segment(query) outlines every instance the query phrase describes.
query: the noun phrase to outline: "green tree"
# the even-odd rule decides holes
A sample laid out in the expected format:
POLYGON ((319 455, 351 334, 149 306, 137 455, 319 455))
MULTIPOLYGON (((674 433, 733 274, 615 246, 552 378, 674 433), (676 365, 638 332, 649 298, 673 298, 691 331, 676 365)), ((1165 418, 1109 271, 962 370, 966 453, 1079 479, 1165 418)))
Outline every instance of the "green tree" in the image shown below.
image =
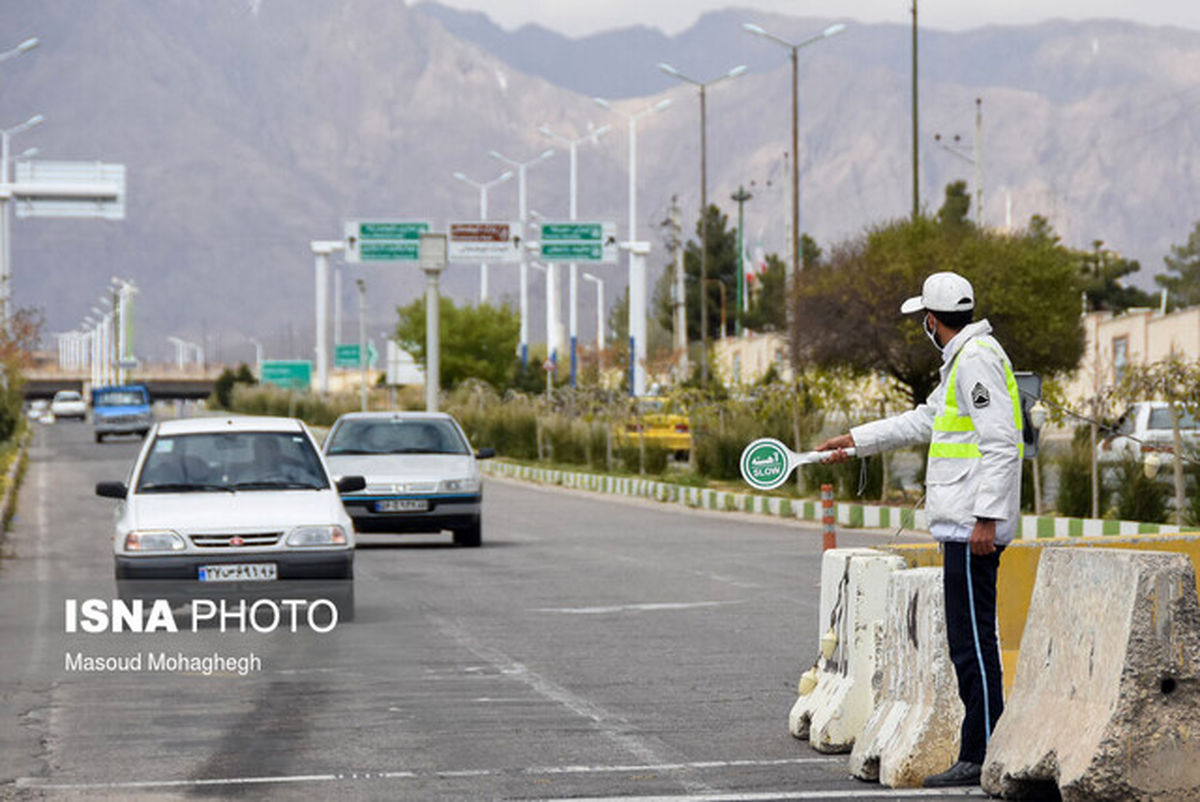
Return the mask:
POLYGON ((1076 257, 1042 232, 1023 231, 1013 235, 972 228, 962 233, 947 230, 939 220, 925 216, 879 226, 835 248, 826 262, 797 276, 796 312, 791 333, 800 363, 887 373, 908 388, 912 402, 922 402, 937 384, 940 356, 925 338, 918 316, 899 314, 900 303, 918 291, 926 275, 941 270, 955 270, 973 282, 977 301, 976 319, 988 318, 1017 369, 1049 373, 1075 368, 1083 352, 1083 333, 1078 312, 1081 286, 1076 257))
POLYGON ((969 217, 971 200, 965 180, 958 180, 946 185, 943 203, 937 214, 937 219, 946 230, 959 234, 965 233, 973 227, 969 217))
MULTIPOLYGON (((708 308, 708 331, 710 339, 720 336, 721 301, 721 284, 725 292, 727 325, 732 328, 735 318, 738 259, 736 226, 731 227, 727 216, 714 204, 707 208, 708 230, 707 286, 702 294, 700 286, 701 246, 701 224, 698 219, 695 227, 696 239, 688 241, 684 247, 684 267, 688 341, 700 339, 700 299, 703 295, 708 308)), ((669 271, 664 271, 656 285, 653 306, 655 318, 661 327, 668 331, 672 329, 672 304, 670 290, 669 271)))
POLYGON ((214 384, 214 389, 209 401, 214 407, 222 409, 231 409, 234 386, 238 384, 254 385, 259 383, 247 365, 243 362, 236 371, 229 368, 224 369, 214 384))
MULTIPOLYGON (((513 380, 519 367, 519 361, 515 356, 520 332, 519 317, 509 306, 495 306, 487 303, 458 307, 449 298, 441 297, 439 307, 440 377, 443 388, 452 389, 466 379, 475 378, 485 381, 499 389, 508 387, 513 380)), ((399 319, 396 330, 397 341, 421 364, 426 362, 425 339, 426 318, 424 298, 397 309, 399 319)))
POLYGON ((767 256, 767 268, 754 282, 752 291, 750 309, 742 318, 743 326, 756 331, 784 330, 786 323, 786 264, 777 256, 772 254, 767 256))
POLYGON ((1155 282, 1169 293, 1168 302, 1172 309, 1200 304, 1200 220, 1194 224, 1185 244, 1171 246, 1169 255, 1163 258, 1168 272, 1155 277, 1155 282))
POLYGON ((1124 258, 1120 254, 1104 249, 1102 240, 1093 240, 1093 251, 1080 253, 1081 270, 1090 311, 1103 310, 1118 312, 1132 307, 1152 306, 1154 299, 1146 292, 1135 287, 1125 287, 1121 279, 1141 270, 1138 261, 1124 258))

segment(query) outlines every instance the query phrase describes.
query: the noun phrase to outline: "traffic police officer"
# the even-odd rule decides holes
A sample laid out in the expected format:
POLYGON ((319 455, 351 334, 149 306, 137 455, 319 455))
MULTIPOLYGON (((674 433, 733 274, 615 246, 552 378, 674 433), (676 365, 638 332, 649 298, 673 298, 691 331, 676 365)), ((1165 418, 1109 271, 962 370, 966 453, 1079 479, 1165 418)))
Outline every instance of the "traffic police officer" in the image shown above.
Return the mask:
POLYGON ((988 739, 1003 709, 1001 670, 996 633, 996 579, 1000 553, 1014 536, 1019 525, 1021 461, 1023 455, 1022 418, 1018 390, 1009 359, 984 320, 972 322, 975 304, 972 284, 954 272, 938 272, 925 279, 921 295, 909 299, 900 307, 903 314, 923 313, 922 327, 943 356, 939 384, 924 404, 909 412, 856 427, 823 443, 817 450, 834 452, 827 461, 842 461, 847 457, 839 449, 854 447, 860 457, 911 445, 929 443, 926 477, 926 510, 931 534, 941 544, 944 565, 943 580, 949 648, 965 710, 958 761, 946 771, 925 779, 925 787, 978 785, 988 739))

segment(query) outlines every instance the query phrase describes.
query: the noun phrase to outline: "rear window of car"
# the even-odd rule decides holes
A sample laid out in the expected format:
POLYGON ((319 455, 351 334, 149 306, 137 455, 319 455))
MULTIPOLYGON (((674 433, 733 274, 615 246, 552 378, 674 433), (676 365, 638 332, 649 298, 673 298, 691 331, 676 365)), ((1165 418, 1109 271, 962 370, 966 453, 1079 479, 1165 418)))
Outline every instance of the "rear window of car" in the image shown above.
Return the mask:
POLYGON ((390 419, 386 420, 344 420, 332 432, 325 452, 329 455, 430 454, 469 454, 468 446, 453 423, 445 420, 418 420, 390 419))
MULTIPOLYGON (((1172 426, 1170 409, 1167 407, 1157 407, 1151 409, 1148 424, 1148 428, 1152 430, 1171 430, 1172 426)), ((1197 426, 1197 422, 1191 414, 1185 411, 1181 411, 1180 420, 1180 429, 1195 429, 1197 426)))
POLYGON ((95 395, 93 403, 96 406, 121 406, 144 405, 149 403, 144 393, 136 390, 123 390, 121 391, 110 391, 100 392, 95 395))
POLYGON ((82 397, 79 393, 72 391, 60 391, 55 395, 54 400, 59 401, 78 401, 82 399, 82 397))
POLYGON ((327 489, 329 485, 318 454, 304 435, 290 432, 215 432, 159 436, 152 442, 138 481, 138 492, 166 492, 293 489, 327 489))

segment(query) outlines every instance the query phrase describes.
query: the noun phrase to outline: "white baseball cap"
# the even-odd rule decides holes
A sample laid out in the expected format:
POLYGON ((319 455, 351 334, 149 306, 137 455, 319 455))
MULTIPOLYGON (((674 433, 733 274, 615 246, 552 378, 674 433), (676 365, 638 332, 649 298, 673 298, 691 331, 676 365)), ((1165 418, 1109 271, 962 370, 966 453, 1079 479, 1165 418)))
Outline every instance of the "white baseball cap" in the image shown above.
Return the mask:
POLYGON ((909 314, 924 310, 939 312, 950 312, 974 309, 974 295, 972 286, 969 281, 957 273, 947 271, 932 274, 924 281, 922 294, 908 299, 901 305, 901 314, 909 314))

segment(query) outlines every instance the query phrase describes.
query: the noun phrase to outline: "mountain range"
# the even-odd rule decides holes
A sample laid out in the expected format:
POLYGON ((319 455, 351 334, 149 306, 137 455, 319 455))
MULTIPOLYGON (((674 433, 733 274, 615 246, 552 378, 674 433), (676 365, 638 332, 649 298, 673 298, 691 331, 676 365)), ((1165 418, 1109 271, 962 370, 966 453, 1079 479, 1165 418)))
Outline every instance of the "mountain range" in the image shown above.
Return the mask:
MULTIPOLYGON (((313 271, 309 240, 338 238, 344 220, 372 217, 444 221, 478 216, 478 193, 451 177, 456 170, 482 181, 503 171, 488 150, 526 160, 551 144, 536 130, 541 124, 573 137, 610 122, 616 131, 579 149, 580 217, 626 222, 626 114, 671 97, 674 105, 639 122, 639 235, 652 239, 651 280, 667 261, 658 226, 677 195, 690 232, 699 204, 699 125, 696 92, 657 70, 659 60, 704 79, 746 63, 747 75, 712 89, 708 97, 709 199, 736 215, 730 195, 742 183, 756 196, 746 204, 748 238, 782 251, 790 112, 790 70, 785 49, 741 30, 747 20, 794 41, 844 21, 846 32, 801 50, 802 226, 827 250, 869 226, 910 213, 909 29, 904 25, 780 16, 740 8, 707 14, 675 37, 639 26, 573 39, 533 25, 506 32, 482 15, 390 0, 12 0, 0 6, 0 27, 15 41, 38 35, 41 47, 0 64, 0 128, 43 113, 46 122, 13 138, 13 153, 37 145, 38 159, 115 161, 128 167, 126 221, 20 219, 13 224, 14 302, 43 309, 50 333, 75 327, 115 274, 137 282, 136 339, 139 356, 165 357, 167 334, 205 341, 212 359, 249 359, 252 337, 264 342, 269 357, 309 356, 312 341, 313 271), (597 94, 614 100, 614 114, 591 101, 597 94)), ((923 207, 935 210, 946 182, 975 176, 969 161, 940 147, 955 137, 970 156, 976 97, 982 100, 984 208, 988 225, 1024 224, 1032 213, 1044 214, 1068 244, 1089 248, 1094 239, 1143 263, 1137 282, 1147 286, 1171 243, 1182 242, 1200 213, 1194 189, 1200 176, 1200 32, 1099 20, 920 34, 920 189, 923 207)), ((420 282, 413 267, 347 266, 346 278, 365 278, 372 337, 394 326, 394 308, 420 295, 420 282)), ((567 158, 561 153, 529 170, 529 207, 550 218, 567 216, 567 158)), ((443 279, 447 293, 462 303, 478 296, 478 270, 455 265, 443 279)), ((490 191, 491 218, 516 217, 515 180, 490 191)), ((531 337, 543 339, 541 277, 531 276, 531 337)), ((516 269, 497 267, 492 271, 492 296, 516 296, 516 269)), ((624 288, 624 267, 599 267, 610 301, 624 288)), ((591 287, 580 293, 580 321, 594 319, 591 287)), ((345 281, 346 334, 351 337, 353 281, 345 281)))

